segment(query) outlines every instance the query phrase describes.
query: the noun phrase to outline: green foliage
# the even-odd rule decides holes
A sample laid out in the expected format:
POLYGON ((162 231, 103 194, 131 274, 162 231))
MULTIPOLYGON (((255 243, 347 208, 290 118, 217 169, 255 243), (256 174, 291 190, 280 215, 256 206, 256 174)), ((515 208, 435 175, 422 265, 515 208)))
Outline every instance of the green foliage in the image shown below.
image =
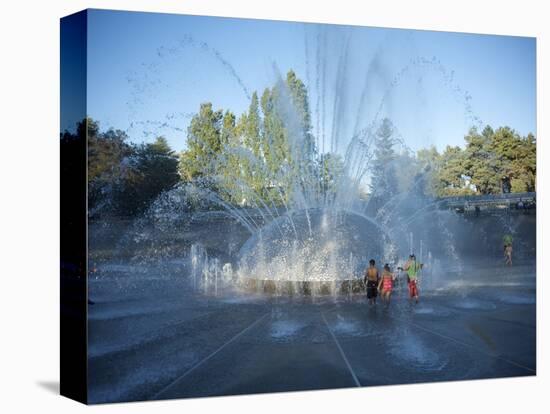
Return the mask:
POLYGON ((226 111, 223 117, 222 123, 221 138, 221 142, 222 146, 229 145, 233 145, 236 138, 236 119, 234 114, 230 111, 226 111))
POLYGON ((478 194, 497 194, 502 192, 502 182, 508 178, 511 182, 511 192, 530 192, 535 191, 536 177, 536 138, 531 134, 524 138, 508 127, 503 127, 493 130, 490 126, 486 126, 480 135, 476 129, 471 129, 465 137, 465 148, 447 146, 443 153, 439 154, 435 148, 419 151, 416 156, 422 165, 429 165, 431 171, 429 183, 426 189, 427 194, 439 196, 478 194))
POLYGON ((177 170, 178 162, 177 157, 171 149, 165 138, 159 137, 152 143, 143 144, 138 146, 127 142, 128 138, 124 132, 111 129, 101 133, 99 123, 89 118, 84 120, 77 125, 77 135, 87 134, 88 150, 88 202, 91 218, 102 215, 134 216, 144 211, 155 198, 162 192, 169 189, 180 180, 177 170))
POLYGON ((221 135, 223 114, 221 110, 213 111, 211 103, 202 103, 200 107, 199 113, 193 117, 188 128, 187 149, 180 155, 179 172, 184 181, 191 181, 196 178, 215 174, 214 167, 211 162, 221 153, 222 147, 222 139, 221 135))
POLYGON ((97 212, 105 213, 120 210, 116 199, 120 195, 121 183, 131 182, 137 178, 135 171, 125 162, 131 155, 134 149, 127 142, 128 137, 124 132, 110 129, 104 133, 100 132, 99 123, 88 117, 77 125, 77 135, 87 137, 88 151, 88 203, 92 216, 97 212))
POLYGON ((373 199, 370 205, 376 208, 383 204, 399 191, 395 163, 397 156, 394 149, 395 142, 394 133, 394 127, 390 120, 385 118, 382 122, 376 133, 374 144, 375 145, 373 166, 370 186, 373 199))
POLYGON ((294 178, 301 178, 304 186, 311 185, 305 181, 318 177, 320 166, 316 164, 316 151, 311 130, 311 120, 306 87, 293 71, 289 71, 284 85, 278 85, 264 90, 259 100, 257 92, 253 92, 248 110, 235 121, 235 116, 231 112, 213 111, 211 103, 202 104, 198 114, 193 117, 187 136, 187 150, 180 155, 179 171, 183 180, 190 181, 203 177, 215 178, 217 188, 228 202, 242 205, 246 204, 257 205, 263 203, 279 204, 288 202, 293 190, 291 186, 294 178), (285 95, 289 98, 293 113, 296 114, 299 124, 299 131, 291 131, 299 136, 292 136, 282 111, 288 110, 283 102, 285 95))
POLYGON ((507 127, 496 129, 492 139, 492 144, 493 150, 501 160, 501 165, 502 175, 510 178, 513 192, 535 191, 536 181, 536 141, 532 133, 525 137, 521 137, 514 131, 507 127))
POLYGON ((298 78, 293 70, 290 70, 287 74, 286 83, 291 95, 293 103, 297 111, 304 134, 311 138, 310 134, 311 132, 311 118, 308 100, 307 90, 303 82, 298 78))
POLYGON ((128 213, 135 214, 144 211, 149 205, 161 192, 171 188, 179 181, 178 169, 178 162, 177 158, 164 137, 159 137, 152 143, 143 144, 135 148, 132 161, 133 179, 126 182, 122 190, 123 205, 126 205, 128 213))
POLYGON ((433 144, 431 147, 417 151, 416 156, 418 166, 422 169, 424 176, 423 184, 421 190, 423 194, 430 196, 436 196, 442 193, 445 186, 439 178, 442 173, 443 162, 442 157, 433 144))
POLYGON ((313 137, 311 133, 311 116, 309 107, 307 90, 304 84, 296 75, 294 71, 290 70, 287 74, 286 80, 286 84, 290 93, 293 105, 298 117, 302 131, 303 142, 300 149, 302 154, 302 158, 308 163, 312 162, 316 151, 313 137))
POLYGON ((337 195, 338 184, 342 179, 344 175, 344 163, 340 155, 331 153, 321 154, 319 161, 320 169, 319 177, 321 193, 326 201, 333 201, 335 196, 337 195))
MULTIPOLYGON (((307 88, 292 69, 283 81, 263 91, 260 98, 254 91, 248 109, 239 116, 228 110, 214 110, 211 102, 203 103, 193 117, 187 130, 186 150, 176 156, 163 136, 150 143, 136 145, 128 142, 128 136, 122 131, 112 129, 102 132, 98 123, 89 117, 78 124, 76 135, 88 138, 88 156, 89 203, 91 214, 113 214, 128 216, 139 214, 160 194, 181 180, 188 182, 199 180, 217 191, 225 201, 237 205, 279 205, 292 201, 296 182, 304 191, 315 187, 326 201, 333 200, 345 173, 344 162, 339 154, 318 154, 314 142, 307 88)), ((371 195, 361 194, 377 209, 398 193, 412 191, 436 197, 456 195, 501 193, 503 178, 509 181, 513 192, 536 191, 536 138, 531 134, 523 138, 508 126, 494 130, 487 125, 481 133, 472 128, 464 138, 465 148, 448 146, 440 154, 435 147, 420 150, 415 154, 395 151, 395 129, 389 119, 384 119, 376 132, 374 158, 370 185, 371 195)), ((61 142, 70 142, 71 134, 65 133, 61 142)))
MULTIPOLYGON (((311 130, 311 117, 306 86, 291 69, 287 74, 284 82, 264 90, 260 98, 254 91, 248 110, 237 119, 230 111, 213 110, 210 103, 202 104, 198 114, 193 117, 187 136, 187 150, 180 155, 179 172, 183 180, 190 181, 203 177, 214 178, 227 201, 236 204, 280 203, 289 201, 294 190, 291 186, 297 182, 305 189, 316 186, 323 197, 332 196, 344 168, 342 159, 334 154, 317 154, 311 130), (288 124, 288 100, 296 122, 288 124)), ((440 154, 435 147, 419 150, 416 155, 408 152, 395 153, 395 129, 389 119, 384 119, 376 133, 374 158, 370 186, 371 205, 382 205, 397 193, 413 191, 436 197, 457 195, 501 193, 503 179, 510 180, 512 192, 534 191, 536 180, 536 141, 534 136, 521 137, 507 126, 494 130, 487 125, 481 133, 472 128, 465 137, 465 148, 448 146, 440 154)))
POLYGON ((447 146, 441 157, 439 169, 436 176, 438 193, 435 195, 442 196, 451 196, 466 195, 473 192, 465 175, 467 171, 465 164, 466 154, 459 146, 447 146))
POLYGON ((126 172, 123 167, 123 159, 131 154, 132 148, 127 142, 128 136, 122 131, 110 129, 104 133, 100 133, 99 123, 88 117, 77 125, 77 135, 82 135, 87 134, 88 152, 88 178, 89 182, 100 180, 111 184, 124 176, 126 172))
POLYGON ((465 136, 466 146, 463 158, 462 157, 463 174, 470 178, 471 184, 475 186, 477 192, 484 194, 496 194, 501 192, 501 174, 503 167, 502 160, 497 153, 492 142, 493 131, 490 127, 486 127, 481 135, 475 129, 471 129, 468 135, 465 136))
POLYGON ((257 93, 253 92, 248 112, 245 118, 243 118, 243 123, 242 127, 244 134, 244 145, 251 150, 255 157, 260 156, 261 145, 260 134, 260 122, 261 124, 259 109, 259 103, 257 93))
POLYGON ((289 201, 291 190, 290 186, 292 181, 293 174, 297 174, 292 167, 297 163, 292 152, 289 134, 278 106, 281 91, 276 87, 264 89, 261 99, 261 105, 263 120, 262 134, 260 138, 262 144, 265 167, 268 178, 268 185, 265 192, 267 200, 276 204, 289 201))

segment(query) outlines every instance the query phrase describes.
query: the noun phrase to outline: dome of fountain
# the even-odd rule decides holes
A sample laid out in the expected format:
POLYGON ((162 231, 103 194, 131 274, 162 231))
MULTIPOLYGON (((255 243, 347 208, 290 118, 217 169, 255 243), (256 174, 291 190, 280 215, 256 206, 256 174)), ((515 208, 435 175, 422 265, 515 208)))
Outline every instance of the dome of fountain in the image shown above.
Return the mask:
POLYGON ((272 221, 249 239, 240 250, 239 272, 241 277, 262 280, 287 281, 342 281, 356 278, 361 274, 369 259, 373 258, 379 263, 385 261, 391 249, 388 237, 372 220, 359 214, 341 210, 317 209, 308 209, 291 212, 272 221))

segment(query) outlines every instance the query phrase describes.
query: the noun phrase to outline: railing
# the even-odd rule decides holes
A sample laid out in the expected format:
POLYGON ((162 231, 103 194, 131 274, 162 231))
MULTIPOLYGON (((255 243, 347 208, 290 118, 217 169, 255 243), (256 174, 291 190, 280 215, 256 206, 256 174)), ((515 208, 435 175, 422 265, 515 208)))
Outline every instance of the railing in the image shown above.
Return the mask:
POLYGON ((522 193, 512 193, 494 194, 474 196, 453 196, 440 198, 440 206, 443 208, 452 208, 464 211, 478 211, 481 209, 506 208, 521 209, 532 209, 536 207, 536 192, 524 192, 522 193))

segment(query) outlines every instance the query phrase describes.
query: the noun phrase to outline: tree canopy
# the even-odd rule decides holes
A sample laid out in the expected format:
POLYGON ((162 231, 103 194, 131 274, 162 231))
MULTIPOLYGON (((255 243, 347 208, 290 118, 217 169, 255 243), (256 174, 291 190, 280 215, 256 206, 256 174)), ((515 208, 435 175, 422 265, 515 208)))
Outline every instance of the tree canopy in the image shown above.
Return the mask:
POLYGON ((61 143, 62 147, 70 146, 75 141, 87 142, 88 172, 88 205, 90 218, 99 217, 105 215, 114 215, 122 217, 133 217, 143 212, 159 194, 171 188, 181 180, 178 171, 178 158, 164 137, 157 137, 153 142, 140 144, 130 143, 127 134, 123 131, 111 129, 102 132, 98 122, 90 118, 86 118, 77 124, 76 133, 64 132, 61 137, 61 143))
POLYGON ((209 177, 215 179, 215 185, 227 201, 242 205, 264 203, 278 204, 287 202, 292 192, 292 185, 297 177, 302 178, 304 187, 311 185, 308 181, 318 177, 320 168, 315 159, 316 150, 311 131, 311 118, 306 87, 293 71, 289 71, 284 81, 264 90, 260 99, 257 92, 253 92, 248 110, 237 119, 231 111, 219 109, 214 111, 211 102, 201 104, 200 110, 192 119, 187 132, 187 149, 180 154, 179 173, 185 181, 192 181, 199 177, 209 177))
POLYGON ((448 146, 440 155, 435 148, 419 151, 416 156, 420 162, 431 167, 430 185, 427 194, 438 196, 478 194, 495 194, 503 192, 503 182, 508 180, 511 184, 511 192, 532 192, 536 190, 536 140, 533 134, 522 137, 510 127, 503 127, 493 130, 490 126, 486 126, 480 134, 476 129, 471 129, 465 137, 465 148, 448 146))
MULTIPOLYGON (((341 155, 333 153, 319 153, 313 137, 307 87, 291 69, 285 77, 260 94, 253 92, 248 109, 238 116, 229 109, 215 109, 211 102, 202 103, 188 126, 185 150, 178 154, 173 151, 164 137, 158 136, 154 142, 133 144, 124 131, 110 129, 102 132, 98 122, 88 117, 79 123, 74 134, 62 133, 62 145, 70 145, 74 138, 87 139, 88 159, 89 204, 91 215, 114 214, 130 217, 143 212, 154 199, 180 182, 200 182, 215 190, 225 201, 235 205, 256 206, 262 204, 281 205, 289 202, 298 184, 303 192, 314 188, 325 202, 336 197, 338 185, 346 174, 345 162, 341 155)), ((434 146, 412 153, 397 145, 395 127, 389 119, 383 119, 374 132, 374 148, 370 174, 369 196, 372 206, 381 206, 398 193, 412 191, 432 197, 479 194, 495 194, 503 191, 530 192, 536 190, 536 139, 534 135, 521 136, 508 125, 494 129, 488 125, 480 132, 473 127, 464 137, 464 146, 447 146, 441 153, 434 146)))

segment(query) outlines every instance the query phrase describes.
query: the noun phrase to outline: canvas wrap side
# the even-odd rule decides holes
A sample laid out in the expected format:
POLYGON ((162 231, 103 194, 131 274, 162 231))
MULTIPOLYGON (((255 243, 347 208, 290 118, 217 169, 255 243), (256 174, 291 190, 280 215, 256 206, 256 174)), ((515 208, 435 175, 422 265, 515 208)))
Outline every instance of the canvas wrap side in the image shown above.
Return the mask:
POLYGON ((64 134, 69 124, 73 124, 86 118, 87 34, 87 10, 62 18, 60 24, 60 65, 61 69, 60 84, 61 119, 60 126, 60 158, 61 162, 60 181, 60 354, 60 394, 83 403, 87 403, 87 164, 87 145, 85 127, 76 133, 64 134))

